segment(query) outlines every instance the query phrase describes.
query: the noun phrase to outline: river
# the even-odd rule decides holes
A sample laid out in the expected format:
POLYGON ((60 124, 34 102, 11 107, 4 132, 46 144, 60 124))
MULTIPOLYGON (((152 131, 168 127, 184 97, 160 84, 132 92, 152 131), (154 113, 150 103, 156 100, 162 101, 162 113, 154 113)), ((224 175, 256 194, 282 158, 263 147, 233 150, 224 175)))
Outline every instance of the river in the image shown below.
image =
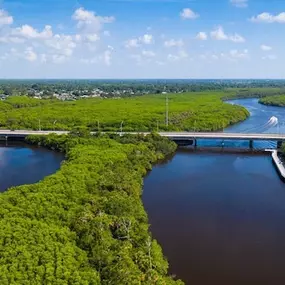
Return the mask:
MULTIPOLYGON (((190 285, 284 285, 285 278, 285 185, 279 178, 269 155, 260 154, 201 151, 194 151, 190 149, 179 149, 173 158, 154 167, 145 180, 143 198, 144 204, 149 216, 153 236, 159 241, 170 264, 170 273, 180 278, 190 285)), ((224 130, 227 132, 265 132, 272 133, 285 132, 285 109, 260 105, 257 99, 234 100, 229 103, 245 106, 251 112, 251 116, 248 120, 224 130), (280 121, 278 125, 268 121, 274 116, 280 121)), ((272 147, 272 143, 260 143, 255 143, 256 147, 272 147)), ((248 142, 240 142, 240 146, 245 147, 248 142)), ((229 146, 234 143, 228 142, 229 146)))
POLYGON ((64 158, 63 154, 56 152, 51 151, 44 148, 36 147, 21 143, 11 143, 9 142, 7 147, 4 142, 0 144, 0 192, 2 192, 13 186, 36 183, 41 180, 45 177, 56 172, 60 167, 61 162, 64 158))

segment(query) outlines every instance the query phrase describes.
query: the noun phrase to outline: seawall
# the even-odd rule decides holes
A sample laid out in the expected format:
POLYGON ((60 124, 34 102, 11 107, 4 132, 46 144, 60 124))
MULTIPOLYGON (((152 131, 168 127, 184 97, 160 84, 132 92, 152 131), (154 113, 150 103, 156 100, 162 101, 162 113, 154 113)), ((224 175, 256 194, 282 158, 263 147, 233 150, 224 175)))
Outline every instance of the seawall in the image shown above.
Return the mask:
POLYGON ((278 156, 278 154, 277 150, 273 150, 275 151, 272 151, 272 156, 273 162, 278 172, 278 173, 283 181, 285 182, 285 168, 283 164, 282 163, 282 162, 278 156))

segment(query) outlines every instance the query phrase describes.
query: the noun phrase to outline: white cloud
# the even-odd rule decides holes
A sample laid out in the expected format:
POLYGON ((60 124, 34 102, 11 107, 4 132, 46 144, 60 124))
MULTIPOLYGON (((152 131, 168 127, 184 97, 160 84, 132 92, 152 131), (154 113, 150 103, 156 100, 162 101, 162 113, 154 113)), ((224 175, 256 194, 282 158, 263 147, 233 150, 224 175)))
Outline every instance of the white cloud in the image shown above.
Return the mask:
POLYGON ((100 16, 96 15, 93 11, 86 10, 82 7, 77 9, 74 13, 72 18, 78 22, 77 26, 82 32, 91 33, 96 33, 100 31, 105 23, 111 23, 115 21, 115 19, 113 16, 105 17, 100 16))
POLYGON ((8 14, 9 13, 4 10, 2 8, 0 11, 0 26, 10 25, 13 24, 13 17, 8 14))
POLYGON ((261 50, 265 51, 269 51, 273 49, 272 48, 271 46, 264 45, 262 45, 260 46, 261 50))
POLYGON ((228 35, 224 33, 223 27, 219 26, 217 28, 213 30, 210 34, 212 38, 212 39, 217 40, 228 40, 233 42, 240 43, 245 42, 245 39, 240 35, 236 33, 232 35, 228 35))
POLYGON ((242 50, 244 51, 232 50, 230 51, 229 54, 232 58, 239 59, 248 58, 249 56, 249 51, 246 49, 242 50))
POLYGON ((285 23, 285 12, 279 13, 281 14, 274 15, 267 12, 265 12, 260 14, 256 16, 255 16, 250 19, 252 22, 269 23, 275 23, 273 22, 280 23, 285 23))
POLYGON ((32 47, 28 47, 25 51, 24 54, 24 58, 29 61, 32 62, 36 61, 38 57, 36 53, 34 51, 32 47))
POLYGON ((12 31, 12 36, 21 37, 28 39, 47 39, 52 38, 53 34, 52 29, 52 27, 48 25, 46 25, 42 32, 39 32, 31 26, 29 25, 24 25, 22 26, 17 28, 13 30, 12 31))
POLYGON ((167 47, 180 47, 184 46, 184 44, 183 40, 179 39, 181 40, 177 40, 171 39, 169 40, 164 42, 164 46, 167 47))
POLYGON ((167 55, 167 59, 170 61, 178 61, 184 59, 189 57, 187 56, 189 56, 187 52, 183 50, 181 50, 176 54, 169 54, 167 55))
POLYGON ((235 34, 228 37, 230 41, 236 42, 237 43, 241 43, 245 42, 245 39, 240 35, 235 33, 235 34))
POLYGON ((203 32, 199 32, 196 37, 196 39, 201 40, 207 40, 208 36, 207 37, 207 33, 203 32))
POLYGON ((248 7, 248 0, 230 0, 230 3, 234 6, 240 8, 244 8, 248 7))
POLYGON ((143 36, 139 38, 140 42, 144 43, 145 44, 149 44, 153 43, 154 39, 152 35, 150 34, 147 34, 143 35, 143 36))
POLYGON ((86 40, 89 42, 95 42, 100 40, 100 37, 96 34, 89 34, 85 35, 86 40))
POLYGON ((195 19, 199 17, 199 14, 195 13, 194 11, 189 8, 184 8, 180 14, 180 17, 183 19, 195 19))
POLYGON ((146 34, 138 38, 135 38, 127 40, 124 45, 125 45, 126 48, 136 48, 140 46, 141 44, 145 44, 148 45, 153 43, 154 41, 154 37, 150 34, 146 34))
POLYGON ((142 53, 143 56, 150 57, 155 57, 156 55, 153 51, 149 51, 143 50, 142 53))
POLYGON ((135 48, 140 46, 139 44, 139 40, 137 39, 130 39, 129 41, 128 39, 125 43, 125 47, 128 48, 135 48))
POLYGON ((218 27, 210 33, 212 38, 216 40, 228 40, 228 37, 224 32, 223 28, 220 26, 218 27))
POLYGON ((53 50, 52 53, 56 54, 56 55, 53 60, 56 63, 65 61, 65 58, 63 59, 58 56, 63 55, 64 57, 70 57, 73 53, 73 52, 77 45, 74 40, 75 39, 79 37, 77 36, 73 37, 69 35, 62 35, 56 34, 54 37, 44 42, 45 45, 53 50))

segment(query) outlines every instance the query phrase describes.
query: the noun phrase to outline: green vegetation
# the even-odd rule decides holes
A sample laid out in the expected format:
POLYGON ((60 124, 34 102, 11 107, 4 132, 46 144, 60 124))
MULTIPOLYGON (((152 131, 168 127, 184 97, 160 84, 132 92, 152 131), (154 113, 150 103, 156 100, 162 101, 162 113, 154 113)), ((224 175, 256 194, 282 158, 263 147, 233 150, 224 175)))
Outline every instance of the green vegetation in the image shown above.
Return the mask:
POLYGON ((273 96, 280 95, 285 93, 285 88, 270 87, 264 87, 262 88, 231 88, 225 89, 225 95, 223 98, 224 100, 228 99, 237 98, 260 98, 268 96, 273 96))
POLYGON ((191 131, 213 131, 222 129, 227 126, 246 119, 249 114, 243 107, 224 103, 221 99, 226 95, 234 96, 236 92, 213 92, 195 93, 169 94, 169 128, 165 124, 165 95, 147 95, 138 97, 111 99, 86 99, 68 102, 30 99, 26 97, 16 97, 0 102, 0 128, 23 129, 39 129, 39 124, 42 129, 53 130, 71 130, 77 127, 87 127, 92 131, 118 131, 123 121, 123 131, 160 131, 173 130, 178 131, 182 130, 191 131))
POLYGON ((48 100, 41 100, 25 96, 9 96, 5 101, 5 103, 7 103, 13 107, 14 108, 19 108, 32 107, 39 106, 53 102, 54 101, 48 100))
POLYGON ((261 98, 259 101, 259 103, 266 105, 278 106, 283 107, 285 106, 285 95, 281 95, 277 96, 273 96, 261 98))
POLYGON ((174 152, 176 148, 175 144, 156 135, 119 137, 114 135, 112 139, 105 136, 99 138, 51 135, 47 137, 36 136, 28 138, 29 142, 65 152, 67 159, 57 173, 36 184, 15 187, 0 195, 0 285, 12 284, 17 285, 33 284, 38 285, 73 285, 106 284, 127 285, 138 284, 177 285, 182 283, 167 276, 168 263, 164 258, 157 242, 151 238, 147 217, 141 201, 142 179, 153 163, 174 152))
POLYGON ((139 80, 38 80, 32 79, 34 80, 0 80, 0 93, 5 96, 16 95, 40 96, 42 98, 48 98, 56 94, 68 93, 70 98, 76 98, 82 96, 87 96, 95 93, 105 97, 123 97, 147 94, 158 94, 165 91, 169 93, 196 92, 218 90, 222 91, 228 88, 237 88, 247 89, 258 88, 262 89, 277 88, 285 88, 285 80, 188 80, 186 79, 164 80, 151 79, 139 80))

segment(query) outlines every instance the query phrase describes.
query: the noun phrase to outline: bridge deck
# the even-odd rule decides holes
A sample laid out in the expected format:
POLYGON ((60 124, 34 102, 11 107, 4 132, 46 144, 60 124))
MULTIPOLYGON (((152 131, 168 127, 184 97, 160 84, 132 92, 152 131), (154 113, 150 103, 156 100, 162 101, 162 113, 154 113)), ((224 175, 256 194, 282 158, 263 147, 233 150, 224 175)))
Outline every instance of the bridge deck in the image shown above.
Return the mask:
POLYGON ((229 133, 209 133, 179 132, 175 132, 167 133, 169 132, 164 132, 159 134, 162 136, 167 137, 171 139, 183 140, 188 139, 212 139, 233 140, 259 140, 278 141, 285 141, 285 135, 283 134, 261 134, 229 133))
MULTIPOLYGON (((214 132, 210 133, 202 132, 160 132, 159 134, 164 137, 167 137, 173 140, 180 140, 203 139, 211 139, 234 140, 255 140, 276 141, 285 141, 285 134, 258 134, 236 133, 228 133, 214 132)), ((19 130, 12 131, 10 130, 0 130, 0 136, 17 137, 24 137, 30 135, 48 135, 54 133, 59 135, 68 134, 68 131, 41 131, 19 130)), ((141 134, 138 132, 133 132, 129 134, 141 134)), ((140 133, 146 135, 150 133, 145 133, 140 133)))

